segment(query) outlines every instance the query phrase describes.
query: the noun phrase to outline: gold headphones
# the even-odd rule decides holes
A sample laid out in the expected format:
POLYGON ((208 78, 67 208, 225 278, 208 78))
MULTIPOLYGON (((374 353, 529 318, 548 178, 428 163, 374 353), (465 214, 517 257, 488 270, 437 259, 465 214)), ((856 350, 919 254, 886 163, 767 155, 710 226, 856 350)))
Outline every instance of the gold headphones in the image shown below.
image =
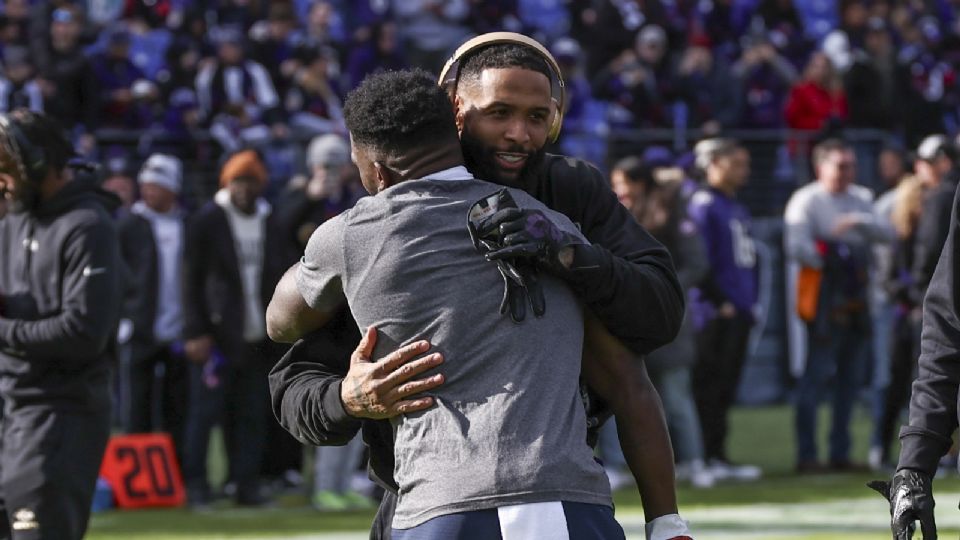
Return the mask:
POLYGON ((552 54, 541 44, 528 36, 511 32, 491 32, 472 38, 459 47, 445 64, 441 72, 438 84, 449 91, 453 98, 459 77, 459 63, 462 58, 475 50, 491 45, 503 43, 510 43, 526 46, 536 51, 547 63, 556 76, 551 79, 551 90, 555 108, 548 133, 549 141, 554 142, 558 138, 562 125, 565 102, 565 86, 560 68, 552 54))

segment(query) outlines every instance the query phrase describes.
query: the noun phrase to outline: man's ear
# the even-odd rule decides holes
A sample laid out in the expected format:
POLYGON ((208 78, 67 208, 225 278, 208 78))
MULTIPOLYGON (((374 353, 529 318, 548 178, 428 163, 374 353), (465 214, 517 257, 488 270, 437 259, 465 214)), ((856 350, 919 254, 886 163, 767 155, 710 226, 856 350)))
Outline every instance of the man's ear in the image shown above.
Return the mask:
POLYGON ((374 167, 376 172, 378 193, 392 186, 395 182, 393 175, 391 170, 378 161, 374 161, 374 167))

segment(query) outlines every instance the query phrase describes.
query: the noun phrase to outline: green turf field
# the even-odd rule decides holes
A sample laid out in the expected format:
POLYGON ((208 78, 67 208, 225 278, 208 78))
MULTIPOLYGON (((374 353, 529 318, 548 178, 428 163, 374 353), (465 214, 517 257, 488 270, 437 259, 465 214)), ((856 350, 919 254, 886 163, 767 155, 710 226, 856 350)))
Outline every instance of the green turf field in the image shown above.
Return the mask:
MULTIPOLYGON (((731 459, 762 465, 767 475, 762 481, 749 484, 723 484, 708 490, 694 490, 681 485, 679 495, 682 514, 691 521, 696 538, 703 540, 726 539, 801 540, 881 540, 890 538, 886 524, 888 517, 886 502, 863 485, 872 475, 831 475, 798 477, 791 474, 793 462, 792 416, 789 407, 737 409, 732 424, 731 459)), ((240 538, 249 539, 336 539, 363 540, 373 513, 319 514, 307 506, 305 497, 292 496, 281 499, 275 508, 260 510, 240 509, 225 503, 209 512, 197 514, 185 510, 113 511, 95 514, 88 537, 92 540, 168 540, 240 538)), ((935 481, 934 486, 938 501, 937 518, 942 538, 956 538, 960 530, 960 511, 956 508, 960 495, 960 479, 953 477, 935 481)), ((630 540, 643 539, 643 519, 639 498, 634 491, 627 490, 616 494, 617 514, 630 540)), ((854 456, 859 460, 864 460, 870 425, 860 412, 856 420, 854 456)), ((826 414, 824 409, 821 424, 825 442, 826 414)))

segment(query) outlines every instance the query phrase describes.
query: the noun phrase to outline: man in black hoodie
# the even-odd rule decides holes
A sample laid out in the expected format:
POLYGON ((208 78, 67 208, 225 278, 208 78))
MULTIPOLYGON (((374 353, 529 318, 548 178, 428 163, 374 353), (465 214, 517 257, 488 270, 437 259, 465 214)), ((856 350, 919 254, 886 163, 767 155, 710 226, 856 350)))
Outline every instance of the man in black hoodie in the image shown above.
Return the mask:
POLYGON ((120 303, 120 264, 118 242, 110 212, 120 203, 115 197, 99 189, 83 168, 67 167, 74 149, 59 126, 48 116, 19 109, 0 117, 0 198, 8 211, 0 219, 0 340, 0 397, 5 405, 0 426, 0 538, 25 539, 81 539, 87 525, 96 478, 110 431, 110 345, 117 326, 120 303))

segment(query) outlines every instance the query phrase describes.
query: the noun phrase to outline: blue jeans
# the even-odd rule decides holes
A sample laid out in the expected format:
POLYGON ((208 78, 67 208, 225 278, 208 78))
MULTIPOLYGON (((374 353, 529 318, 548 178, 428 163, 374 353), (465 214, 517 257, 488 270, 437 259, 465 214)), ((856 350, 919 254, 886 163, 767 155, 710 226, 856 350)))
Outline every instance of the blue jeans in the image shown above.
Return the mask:
POLYGON ((605 468, 610 468, 627 471, 627 465, 626 460, 620 445, 615 419, 611 416, 599 429, 597 450, 605 468))
POLYGON ((872 404, 872 414, 874 422, 874 429, 871 439, 871 446, 881 446, 885 444, 881 428, 885 410, 886 397, 890 383, 891 361, 891 352, 890 337, 893 332, 895 320, 896 306, 885 302, 871 311, 871 321, 873 328, 873 333, 871 341, 873 366, 871 384, 872 404))
POLYGON ((817 338, 813 331, 808 338, 808 355, 806 367, 796 389, 795 424, 797 441, 798 463, 817 461, 816 424, 818 407, 821 395, 828 385, 830 377, 834 374, 832 412, 832 423, 829 439, 829 457, 831 464, 848 462, 851 443, 849 428, 853 406, 857 396, 861 367, 868 344, 868 336, 859 329, 836 325, 828 337, 817 338))
POLYGON ((704 459, 704 447, 699 418, 691 387, 691 368, 687 366, 659 366, 650 369, 649 375, 661 398, 677 463, 684 463, 696 459, 704 459))

